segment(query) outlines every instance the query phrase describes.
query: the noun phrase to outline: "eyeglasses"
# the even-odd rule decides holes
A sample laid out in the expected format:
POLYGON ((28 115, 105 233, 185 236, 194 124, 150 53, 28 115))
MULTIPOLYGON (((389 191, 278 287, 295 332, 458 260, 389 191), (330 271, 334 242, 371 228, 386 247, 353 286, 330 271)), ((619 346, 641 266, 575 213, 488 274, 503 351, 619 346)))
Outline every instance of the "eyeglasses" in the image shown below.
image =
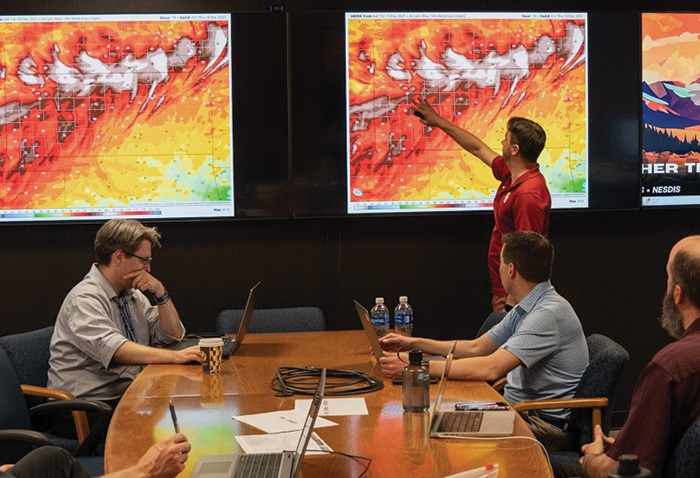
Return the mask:
POLYGON ((137 255, 132 253, 130 255, 140 260, 145 264, 149 264, 150 265, 153 259, 150 257, 148 258, 137 255))

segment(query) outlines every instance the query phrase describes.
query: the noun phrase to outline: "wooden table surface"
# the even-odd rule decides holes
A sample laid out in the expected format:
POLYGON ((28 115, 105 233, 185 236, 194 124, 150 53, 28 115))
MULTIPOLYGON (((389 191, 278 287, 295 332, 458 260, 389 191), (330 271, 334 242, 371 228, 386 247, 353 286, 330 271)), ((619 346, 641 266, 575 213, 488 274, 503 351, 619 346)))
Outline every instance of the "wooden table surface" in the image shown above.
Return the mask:
MULTIPOLYGON (((198 457, 207 454, 225 454, 241 452, 234 436, 263 433, 231 418, 235 415, 294 409, 295 399, 311 397, 298 395, 282 398, 276 397, 269 386, 279 366, 303 367, 308 366, 361 371, 383 379, 380 369, 369 353, 369 346, 363 331, 321 332, 274 334, 249 334, 236 354, 224 362, 222 374, 205 375, 199 365, 149 365, 128 389, 116 410, 108 432, 105 455, 106 472, 119 470, 134 464, 149 447, 174 432, 168 409, 168 400, 172 400, 177 410, 180 427, 193 445, 186 469, 179 477, 189 477, 198 457)), ((383 390, 356 396, 365 398, 370 415, 328 417, 340 426, 319 428, 315 431, 333 450, 373 458, 369 477, 440 477, 492 463, 499 463, 499 477, 532 478, 552 476, 541 448, 533 441, 522 437, 533 438, 524 421, 516 415, 514 438, 486 440, 437 439, 428 437, 429 413, 403 413, 401 388, 384 379, 383 390)), ((338 455, 306 455, 302 465, 302 477, 356 477, 363 467, 349 459, 338 455)), ((442 409, 451 409, 458 400, 497 400, 501 396, 484 382, 464 381, 448 381, 442 409)), ((431 399, 434 404, 438 385, 431 385, 431 399)))

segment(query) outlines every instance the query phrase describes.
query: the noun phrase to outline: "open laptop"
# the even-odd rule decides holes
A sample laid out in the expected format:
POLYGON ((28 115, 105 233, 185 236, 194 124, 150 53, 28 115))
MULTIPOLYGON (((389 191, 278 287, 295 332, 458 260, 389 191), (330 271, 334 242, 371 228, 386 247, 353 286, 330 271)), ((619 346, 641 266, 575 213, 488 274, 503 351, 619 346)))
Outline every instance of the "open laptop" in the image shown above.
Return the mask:
POLYGON ((374 355, 377 359, 383 356, 383 351, 371 321, 370 314, 358 301, 354 300, 355 306, 359 317, 366 335, 368 339, 374 355))
POLYGON ((430 437, 470 436, 479 437, 509 436, 513 434, 515 412, 511 410, 469 410, 439 411, 442 401, 457 342, 455 342, 447 356, 442 376, 439 385, 436 400, 432 414, 430 437))
MULTIPOLYGON (((250 289, 243 315, 236 335, 234 339, 224 337, 223 357, 227 358, 239 349, 245 337, 247 330, 255 305, 255 289, 261 284, 261 280, 250 289)), ((179 350, 192 346, 197 345, 200 337, 192 338, 187 337, 172 348, 179 350)), ((206 334, 206 337, 221 336, 217 334, 206 334)))
POLYGON ((281 453, 258 454, 218 455, 201 456, 191 476, 197 478, 296 478, 301 467, 301 463, 312 435, 314 426, 320 410, 324 394, 326 374, 325 367, 321 372, 319 382, 302 430, 296 451, 285 451, 281 453))

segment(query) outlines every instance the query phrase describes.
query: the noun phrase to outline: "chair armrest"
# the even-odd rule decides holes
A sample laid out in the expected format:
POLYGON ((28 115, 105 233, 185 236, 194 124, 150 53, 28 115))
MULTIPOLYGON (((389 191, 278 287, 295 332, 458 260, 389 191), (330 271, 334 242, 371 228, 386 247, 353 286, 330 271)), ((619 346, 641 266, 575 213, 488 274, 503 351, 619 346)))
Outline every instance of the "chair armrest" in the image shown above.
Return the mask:
POLYGON ((41 415, 51 413, 58 411, 92 411, 99 414, 99 418, 86 435, 83 440, 80 440, 80 445, 74 456, 79 456, 90 455, 106 434, 107 429, 112 412, 112 408, 107 404, 97 400, 77 399, 75 400, 62 400, 49 402, 34 406, 30 410, 30 416, 41 415))
POLYGON ((511 405, 516 412, 532 410, 541 410, 561 408, 588 408, 592 409, 592 428, 596 425, 601 425, 602 422, 601 409, 608 405, 608 399, 605 397, 594 397, 590 398, 581 398, 559 399, 525 401, 511 405))
POLYGON ((50 445, 51 443, 46 436, 39 432, 33 430, 19 429, 7 429, 3 430, 0 430, 0 442, 20 442, 29 443, 38 446, 50 445))
POLYGON ((48 398, 59 400, 75 400, 76 398, 74 395, 68 392, 61 390, 44 387, 29 385, 22 384, 21 386, 23 394, 48 398))
POLYGON ((491 383, 491 387, 495 390, 499 392, 501 392, 507 383, 507 377, 503 377, 491 383))
POLYGON ((580 398, 558 399, 540 400, 526 401, 514 404, 511 406, 518 412, 530 410, 538 410, 562 408, 602 408, 608 405, 608 399, 604 397, 594 397, 592 398, 580 398))
MULTIPOLYGON (((37 386, 27 385, 21 385, 22 391, 25 395, 35 396, 57 400, 76 400, 76 397, 71 393, 61 390, 37 386)), ((79 443, 82 443, 87 436, 90 428, 85 411, 72 411, 79 443)))

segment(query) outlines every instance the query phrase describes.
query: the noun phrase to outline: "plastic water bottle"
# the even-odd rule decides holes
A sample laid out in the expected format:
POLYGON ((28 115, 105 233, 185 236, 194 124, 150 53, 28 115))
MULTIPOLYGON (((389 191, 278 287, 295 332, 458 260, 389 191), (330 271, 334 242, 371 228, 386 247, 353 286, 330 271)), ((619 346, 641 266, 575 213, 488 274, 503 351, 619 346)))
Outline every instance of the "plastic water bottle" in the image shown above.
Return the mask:
POLYGON ((374 328, 375 332, 378 337, 382 337, 388 333, 390 322, 390 318, 389 309, 384 304, 384 297, 377 297, 375 300, 375 304, 371 310, 370 315, 372 324, 374 328))
POLYGON ((422 412, 428 409, 430 404, 429 391, 430 372, 428 367, 424 366, 422 362, 422 351, 418 350, 411 350, 409 353, 409 364, 404 368, 402 379, 403 405, 404 411, 411 412, 422 412))
POLYGON ((407 296, 399 296, 399 303, 396 307, 394 313, 394 317, 396 333, 407 336, 412 336, 413 326, 413 308, 408 304, 408 300, 407 296))

